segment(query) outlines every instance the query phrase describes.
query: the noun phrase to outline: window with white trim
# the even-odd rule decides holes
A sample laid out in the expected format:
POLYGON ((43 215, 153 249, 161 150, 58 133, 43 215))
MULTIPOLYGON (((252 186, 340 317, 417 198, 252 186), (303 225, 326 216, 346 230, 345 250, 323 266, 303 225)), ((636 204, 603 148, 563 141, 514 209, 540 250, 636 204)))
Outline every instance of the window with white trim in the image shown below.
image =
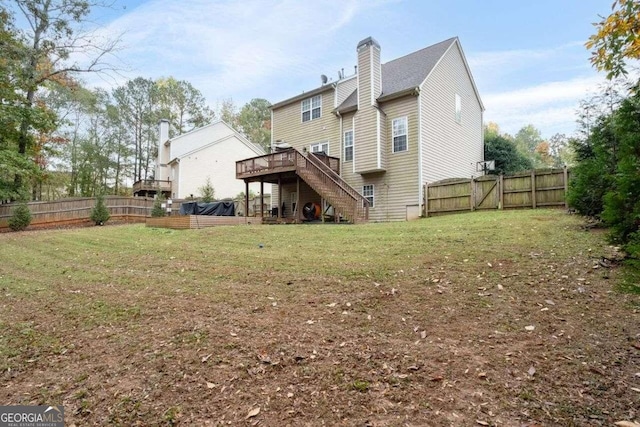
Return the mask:
POLYGON ((310 148, 310 152, 312 153, 316 153, 323 152, 327 155, 329 155, 329 143, 327 142, 322 142, 324 143, 319 143, 311 145, 310 148))
POLYGON ((393 144, 393 153, 399 152, 408 151, 407 121, 407 117, 403 117, 392 120, 393 144))
POLYGON ((349 130, 349 131, 344 132, 344 154, 343 161, 352 161, 353 159, 354 150, 353 141, 353 130, 349 130))
POLYGON ((455 96, 455 120, 457 123, 461 123, 461 114, 462 110, 461 99, 460 95, 456 93, 455 96))
POLYGON ((316 119, 321 117, 321 113, 322 95, 316 95, 316 96, 303 100, 301 104, 302 116, 302 122, 306 122, 311 120, 316 119))
POLYGON ((372 208, 374 207, 374 187, 373 183, 368 185, 363 185, 362 190, 362 196, 368 200, 369 202, 369 207, 372 208))

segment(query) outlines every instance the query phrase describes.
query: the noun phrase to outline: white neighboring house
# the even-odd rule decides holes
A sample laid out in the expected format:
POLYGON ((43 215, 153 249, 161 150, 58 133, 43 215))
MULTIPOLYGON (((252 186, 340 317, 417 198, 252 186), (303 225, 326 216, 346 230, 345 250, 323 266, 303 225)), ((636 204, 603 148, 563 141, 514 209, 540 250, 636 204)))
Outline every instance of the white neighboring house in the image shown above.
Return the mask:
MULTIPOLYGON (((214 189, 216 199, 231 198, 246 190, 245 184, 242 180, 236 179, 236 161, 266 154, 265 150, 260 146, 249 141, 225 122, 221 120, 170 139, 169 134, 169 122, 162 119, 159 123, 159 144, 155 175, 156 182, 170 183, 170 189, 169 196, 176 199, 184 199, 192 196, 197 198, 200 194, 200 188, 205 185, 208 177, 214 189)), ((260 190, 260 184, 250 184, 249 189, 257 194, 260 190)))

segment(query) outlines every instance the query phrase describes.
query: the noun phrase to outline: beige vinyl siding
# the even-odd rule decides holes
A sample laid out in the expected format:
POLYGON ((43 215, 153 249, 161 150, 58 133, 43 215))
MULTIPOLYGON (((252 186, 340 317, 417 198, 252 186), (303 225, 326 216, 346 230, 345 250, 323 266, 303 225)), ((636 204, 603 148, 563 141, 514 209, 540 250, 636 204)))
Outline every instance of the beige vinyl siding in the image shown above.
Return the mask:
POLYGON ((349 113, 342 116, 342 128, 341 151, 340 155, 341 161, 341 174, 347 173, 353 173, 355 157, 356 133, 354 130, 354 117, 355 113, 349 113), (348 131, 353 131, 354 158, 354 160, 346 162, 344 160, 344 133, 348 131))
MULTIPOLYGON (((361 175, 348 167, 343 167, 342 174, 346 181, 361 193, 363 185, 374 184, 375 207, 370 210, 369 217, 371 221, 401 221, 407 218, 407 207, 417 205, 419 200, 418 145, 418 99, 412 95, 385 103, 380 106, 386 117, 383 113, 381 123, 384 128, 384 138, 385 142, 382 149, 386 154, 387 160, 387 167, 386 172, 361 175), (392 153, 392 131, 391 120, 399 117, 407 117, 408 133, 408 150, 404 152, 392 153)), ((360 143, 360 130, 357 126, 354 133, 354 148, 360 143)), ((344 116, 343 121, 343 127, 346 131, 350 116, 344 116)))
MULTIPOLYGON (((357 130, 359 143, 354 147, 355 167, 357 172, 364 173, 381 170, 385 166, 379 163, 378 140, 378 111, 372 104, 372 84, 380 86, 380 81, 379 66, 375 66, 373 71, 371 67, 372 63, 371 58, 372 54, 379 61, 380 50, 372 46, 367 46, 358 51, 358 110, 355 116, 355 126, 357 130)), ((373 97, 377 97, 380 93, 376 93, 373 97)))
POLYGON ((482 117, 481 105, 474 90, 471 79, 467 71, 458 43, 454 43, 421 87, 420 98, 422 114, 422 149, 423 153, 422 166, 423 182, 435 182, 446 178, 459 177, 466 178, 479 175, 476 171, 476 162, 483 161, 482 117), (462 107, 460 124, 456 122, 455 111, 455 94, 460 94, 462 107))
POLYGON ((357 87, 357 79, 355 75, 354 76, 344 79, 337 84, 336 93, 336 100, 335 107, 340 106, 344 101, 357 87))
POLYGON ((296 101, 273 110, 273 120, 272 124, 273 136, 274 141, 281 140, 287 142, 293 147, 302 152, 305 147, 309 149, 310 145, 321 142, 329 142, 329 155, 333 156, 340 157, 340 143, 341 139, 339 125, 339 119, 332 113, 334 100, 334 91, 330 86, 322 94, 322 110, 320 118, 312 120, 306 122, 302 122, 301 107, 301 101, 296 101))

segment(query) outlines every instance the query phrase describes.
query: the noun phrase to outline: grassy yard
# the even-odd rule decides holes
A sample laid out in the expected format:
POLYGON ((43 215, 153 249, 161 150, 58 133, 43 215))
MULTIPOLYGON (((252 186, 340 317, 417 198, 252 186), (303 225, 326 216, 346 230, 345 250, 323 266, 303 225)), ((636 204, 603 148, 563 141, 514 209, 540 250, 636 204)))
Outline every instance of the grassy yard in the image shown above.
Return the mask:
POLYGON ((620 291, 628 288, 622 269, 601 260, 615 255, 601 231, 583 231, 580 218, 560 211, 539 210, 475 213, 388 224, 336 225, 245 226, 176 231, 132 225, 0 234, 0 404, 63 404, 68 425, 221 425, 470 426, 609 425, 622 420, 640 420, 640 295, 620 291))

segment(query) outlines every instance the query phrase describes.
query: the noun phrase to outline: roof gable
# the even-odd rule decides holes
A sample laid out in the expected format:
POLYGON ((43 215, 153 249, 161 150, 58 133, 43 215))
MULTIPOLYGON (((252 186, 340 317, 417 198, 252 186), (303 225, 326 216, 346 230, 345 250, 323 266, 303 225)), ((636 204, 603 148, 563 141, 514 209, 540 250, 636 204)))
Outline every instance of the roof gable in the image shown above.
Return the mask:
POLYGON ((234 138, 251 150, 252 150, 257 156, 267 154, 263 147, 250 141, 240 133, 224 121, 220 119, 210 124, 175 137, 169 140, 169 143, 173 143, 187 136, 193 137, 197 135, 198 133, 210 128, 218 126, 223 126, 231 132, 211 141, 202 142, 199 146, 175 156, 176 159, 183 158, 188 156, 221 142, 234 138))
POLYGON ((412 89, 420 86, 450 47, 458 39, 454 37, 388 62, 381 65, 382 83, 382 92, 379 96, 390 96, 394 94, 412 89))
MULTIPOLYGON (((385 63, 381 65, 381 92, 378 97, 380 101, 392 99, 396 96, 400 96, 420 88, 452 46, 457 45, 462 56, 465 67, 479 102, 484 111, 483 105, 469 67, 457 37, 453 37, 448 39, 385 63)), ((334 84, 321 86, 313 90, 272 105, 272 109, 280 107, 327 90, 333 88, 334 84)), ((357 88, 334 110, 340 113, 345 113, 357 109, 357 88)), ((341 84, 338 80, 335 84, 341 84)))

